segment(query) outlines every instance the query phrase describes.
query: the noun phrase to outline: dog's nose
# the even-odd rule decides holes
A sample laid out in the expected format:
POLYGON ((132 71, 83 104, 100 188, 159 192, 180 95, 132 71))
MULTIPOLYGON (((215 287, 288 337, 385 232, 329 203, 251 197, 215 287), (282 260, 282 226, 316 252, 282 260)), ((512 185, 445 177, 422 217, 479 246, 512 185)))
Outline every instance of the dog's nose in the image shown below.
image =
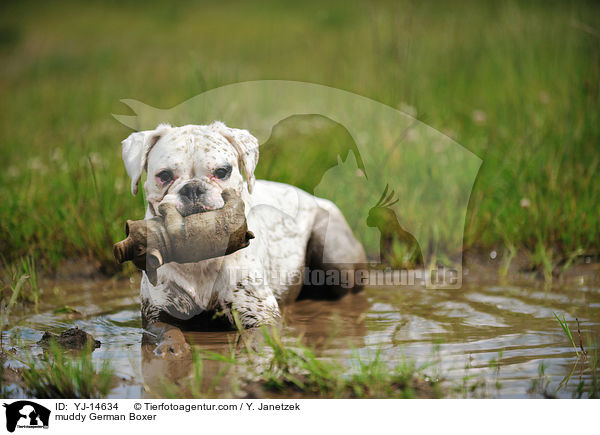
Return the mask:
POLYGON ((190 202, 194 203, 199 201, 201 195, 206 194, 206 189, 201 182, 197 181, 191 181, 186 184, 180 189, 179 194, 183 197, 187 198, 190 202))

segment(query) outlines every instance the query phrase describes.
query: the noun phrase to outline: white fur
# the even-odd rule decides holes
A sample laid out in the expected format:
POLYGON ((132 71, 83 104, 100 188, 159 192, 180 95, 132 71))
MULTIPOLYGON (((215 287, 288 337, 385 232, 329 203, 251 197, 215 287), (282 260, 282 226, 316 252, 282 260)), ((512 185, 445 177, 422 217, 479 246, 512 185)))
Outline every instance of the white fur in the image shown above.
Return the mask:
MULTIPOLYGON (((258 159, 258 142, 247 130, 232 129, 219 122, 206 126, 191 125, 180 127, 161 125, 152 131, 134 133, 123 142, 123 158, 128 173, 132 180, 132 193, 136 192, 143 170, 147 169, 148 175, 144 187, 148 203, 146 219, 156 215, 160 202, 171 202, 181 205, 178 192, 185 183, 194 180, 206 187, 206 203, 214 209, 222 206, 221 191, 226 188, 233 188, 240 193, 245 203, 248 226, 255 236, 248 247, 227 256, 189 264, 168 263, 158 269, 157 286, 152 286, 144 272, 141 287, 142 307, 150 322, 160 309, 178 319, 188 319, 203 312, 222 311, 231 319, 231 311, 236 310, 244 327, 251 327, 274 322, 280 317, 279 304, 295 300, 301 289, 307 246, 317 218, 325 210, 333 227, 343 227, 347 234, 349 230, 343 217, 335 205, 329 201, 315 197, 295 187, 268 181, 254 181, 254 172, 258 159), (166 190, 154 176, 163 168, 173 168, 177 174, 176 179, 166 190), (224 161, 232 165, 232 172, 228 180, 218 180, 210 174, 224 161), (283 278, 269 280, 265 278, 278 276, 283 278)), ((345 255, 352 261, 365 257, 361 247, 350 235, 351 240, 336 259, 336 249, 325 249, 331 261, 343 261, 345 255), (357 255, 347 256, 352 250, 357 255)))

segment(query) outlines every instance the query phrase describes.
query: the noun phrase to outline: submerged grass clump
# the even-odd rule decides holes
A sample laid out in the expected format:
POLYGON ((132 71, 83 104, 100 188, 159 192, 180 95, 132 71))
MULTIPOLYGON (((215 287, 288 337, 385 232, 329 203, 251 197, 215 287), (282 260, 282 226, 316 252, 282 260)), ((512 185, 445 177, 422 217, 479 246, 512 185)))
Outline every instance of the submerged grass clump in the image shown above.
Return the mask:
POLYGON ((388 364, 383 359, 381 350, 377 350, 374 355, 368 355, 362 358, 356 353, 348 363, 350 367, 345 366, 334 360, 318 357, 315 352, 300 341, 287 345, 276 329, 263 329, 263 335, 266 347, 263 351, 263 356, 267 361, 255 374, 258 382, 263 383, 266 389, 278 392, 289 392, 295 390, 304 394, 321 396, 363 398, 408 398, 425 395, 429 397, 435 397, 439 395, 437 382, 432 380, 421 373, 422 369, 417 368, 414 363, 403 360, 395 365, 388 364))
POLYGON ((576 358, 572 368, 568 374, 564 377, 557 387, 552 387, 550 380, 546 374, 546 364, 542 361, 539 366, 538 371, 538 378, 532 380, 529 393, 539 395, 546 398, 557 398, 559 391, 566 391, 569 384, 573 377, 580 379, 572 393, 573 398, 588 398, 595 399, 600 398, 600 354, 598 350, 598 343, 594 341, 588 335, 587 344, 587 351, 583 344, 583 339, 577 318, 577 332, 579 339, 579 346, 580 350, 579 352, 573 336, 563 314, 562 319, 555 313, 553 313, 566 336, 572 345, 576 354, 576 358))
POLYGON ((76 353, 66 352, 55 343, 51 343, 48 351, 43 354, 39 360, 29 359, 27 363, 29 367, 23 370, 22 376, 26 394, 36 398, 74 398, 78 399, 95 398, 103 398, 108 394, 113 384, 113 371, 108 360, 97 370, 92 361, 91 349, 76 353))
POLYGON ((403 360, 391 368, 381 357, 381 353, 378 349, 374 358, 366 361, 356 358, 360 368, 347 379, 345 388, 346 392, 351 392, 351 397, 362 398, 414 398, 418 397, 437 398, 442 397, 442 391, 438 380, 422 374, 424 367, 419 368, 412 362, 403 360))
POLYGON ((577 393, 576 397, 580 398, 584 396, 584 393, 589 398, 593 398, 597 399, 600 398, 600 353, 598 347, 598 343, 588 343, 588 348, 586 360, 588 364, 588 369, 591 375, 589 383, 586 383, 581 379, 577 387, 577 393))
POLYGON ((35 266, 32 259, 24 260, 20 263, 21 267, 15 266, 8 267, 7 282, 2 283, 2 287, 0 290, 0 351, 3 351, 3 347, 4 331, 9 323, 11 314, 16 305, 20 302, 28 302, 33 301, 36 305, 39 300, 39 288, 37 282, 37 276, 35 266))
POLYGON ((572 335, 563 313, 562 320, 559 317, 554 311, 553 313, 555 317, 559 323, 565 334, 569 339, 578 358, 580 357, 580 355, 572 335))
POLYGON ((381 350, 362 358, 356 355, 342 363, 336 359, 318 356, 316 351, 303 343, 301 339, 293 340, 283 337, 278 329, 262 328, 260 337, 255 336, 248 341, 242 337, 243 343, 240 349, 236 350, 232 347, 229 356, 196 350, 192 353, 193 371, 186 383, 175 386, 165 380, 159 391, 154 392, 159 396, 174 397, 200 397, 215 396, 215 386, 223 379, 228 383, 226 390, 236 397, 293 397, 364 398, 389 398, 440 397, 442 393, 438 380, 430 378, 423 373, 424 367, 418 368, 411 362, 403 360, 396 364, 384 361, 381 350), (217 375, 208 382, 203 373, 204 366, 209 362, 217 362, 221 365, 217 375))
MULTIPOLYGON (((18 280, 8 286, 11 292, 9 297, 7 301, 3 298, 1 302, 0 311, 0 333, 3 333, 6 325, 8 321, 9 317, 21 294, 22 288, 24 284, 29 277, 26 275, 21 275, 18 280)), ((2 340, 2 335, 0 335, 0 344, 2 340)))
POLYGON ((36 262, 33 256, 29 255, 9 263, 4 256, 0 256, 2 263, 0 266, 0 277, 2 280, 0 290, 0 301, 4 306, 6 301, 12 301, 13 305, 19 302, 31 303, 37 305, 40 299, 41 293, 36 262), (18 292, 14 290, 18 288, 18 292))
POLYGON ((330 394, 340 389, 341 379, 337 376, 338 366, 332 362, 318 359, 314 351, 298 342, 296 346, 291 346, 284 342, 278 330, 263 328, 263 337, 266 345, 260 354, 247 349, 247 357, 252 361, 263 360, 259 364, 261 370, 255 372, 258 382, 264 383, 265 388, 274 391, 283 391, 291 389, 296 389, 304 393, 319 395, 330 394))

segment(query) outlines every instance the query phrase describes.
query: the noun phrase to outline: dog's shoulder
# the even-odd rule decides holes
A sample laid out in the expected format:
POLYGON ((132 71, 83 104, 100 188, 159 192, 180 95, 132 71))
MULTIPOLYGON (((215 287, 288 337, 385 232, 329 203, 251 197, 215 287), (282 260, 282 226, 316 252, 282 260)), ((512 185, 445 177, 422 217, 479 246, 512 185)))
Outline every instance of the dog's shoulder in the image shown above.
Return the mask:
POLYGON ((317 205, 317 198, 301 189, 297 187, 287 184, 278 182, 263 180, 257 180, 253 193, 247 205, 251 208, 263 206, 270 206, 292 217, 298 217, 299 213, 314 209, 317 205))

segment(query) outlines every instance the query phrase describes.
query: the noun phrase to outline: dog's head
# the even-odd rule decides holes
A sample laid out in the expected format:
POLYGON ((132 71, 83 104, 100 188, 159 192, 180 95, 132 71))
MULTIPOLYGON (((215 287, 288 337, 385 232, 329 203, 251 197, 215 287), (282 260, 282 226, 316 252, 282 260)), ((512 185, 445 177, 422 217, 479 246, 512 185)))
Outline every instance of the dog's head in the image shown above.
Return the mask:
POLYGON ((246 179, 248 192, 251 193, 255 181, 254 172, 258 159, 258 141, 246 130, 231 128, 220 122, 214 122, 208 126, 192 125, 178 127, 162 124, 153 130, 133 133, 122 142, 122 154, 127 172, 131 179, 131 193, 136 194, 143 171, 148 172, 144 188, 152 215, 158 215, 158 206, 162 203, 172 203, 183 216, 220 208, 224 205, 221 193, 225 188, 232 188, 241 194, 246 179))

